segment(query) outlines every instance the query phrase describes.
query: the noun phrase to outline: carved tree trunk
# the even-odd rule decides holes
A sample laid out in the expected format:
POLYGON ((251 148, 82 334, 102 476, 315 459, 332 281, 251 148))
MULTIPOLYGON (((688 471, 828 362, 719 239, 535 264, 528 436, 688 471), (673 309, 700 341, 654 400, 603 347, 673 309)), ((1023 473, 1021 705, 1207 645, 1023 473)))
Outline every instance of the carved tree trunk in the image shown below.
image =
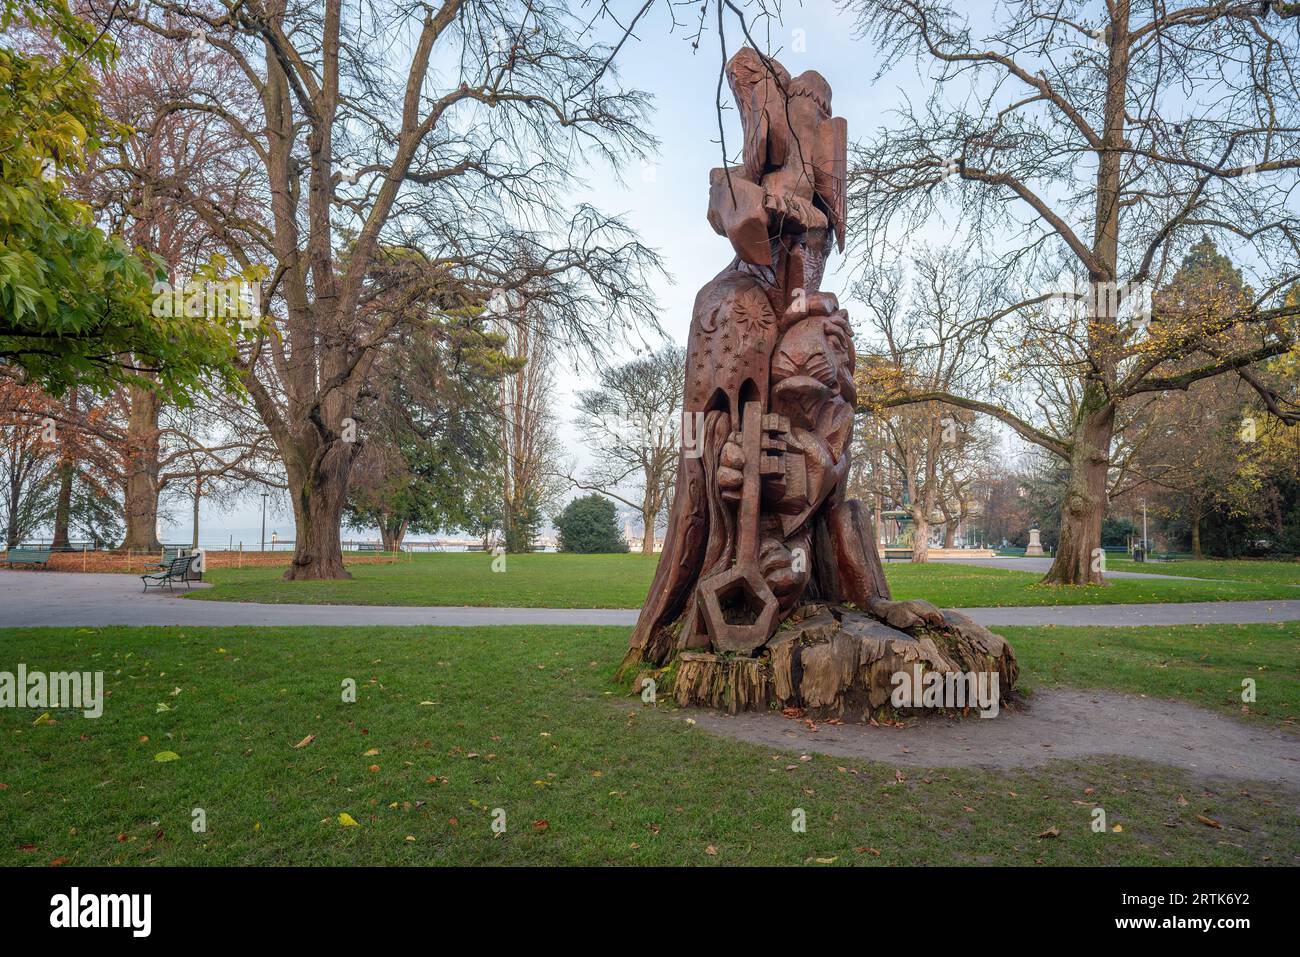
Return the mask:
POLYGON ((157 535, 159 459, 159 417, 162 399, 155 391, 134 385, 127 387, 130 407, 126 434, 124 504, 126 532, 121 548, 147 552, 160 552, 162 547, 157 535))
MULTIPOLYGON (((697 295, 687 348, 683 413, 699 417, 699 446, 682 452, 663 554, 619 673, 641 691, 653 680, 657 694, 671 691, 678 704, 765 711, 773 707, 805 709, 812 716, 866 716, 890 702, 891 679, 906 667, 982 678, 1001 703, 1012 694, 1017 665, 1008 643, 955 612, 943 612, 925 601, 893 601, 881 565, 870 514, 860 501, 845 498, 853 425, 855 355, 846 315, 833 295, 819 291, 834 218, 843 222, 847 132, 842 120, 829 116, 830 91, 817 73, 794 78, 744 48, 726 66, 746 128, 745 167, 713 171, 709 221, 730 239, 738 258, 697 295), (768 170, 781 157, 768 152, 768 137, 783 125, 782 140, 811 144, 813 177, 800 188, 801 172, 768 170), (797 115, 787 101, 806 92, 797 115)), ((936 493, 936 459, 930 454, 919 477, 911 441, 900 448, 915 527, 914 560, 925 562, 936 493)))

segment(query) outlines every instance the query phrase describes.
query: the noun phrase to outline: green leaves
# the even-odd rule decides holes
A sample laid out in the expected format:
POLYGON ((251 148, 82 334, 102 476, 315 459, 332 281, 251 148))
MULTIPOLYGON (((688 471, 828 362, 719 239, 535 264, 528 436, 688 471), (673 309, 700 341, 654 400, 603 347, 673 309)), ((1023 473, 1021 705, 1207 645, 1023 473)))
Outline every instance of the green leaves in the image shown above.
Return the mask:
POLYGON ((69 12, 65 0, 0 0, 0 29, 23 21, 49 30, 68 52, 57 59, 0 46, 0 361, 19 365, 31 380, 57 396, 76 384, 105 395, 114 384, 131 380, 145 385, 156 378, 160 388, 183 395, 208 371, 215 369, 231 378, 237 324, 200 317, 159 318, 151 313, 154 279, 166 277, 158 262, 138 256, 121 238, 108 236, 94 224, 90 209, 64 193, 65 177, 78 175, 104 137, 123 133, 103 115, 86 63, 109 65, 116 52, 94 30, 69 12))

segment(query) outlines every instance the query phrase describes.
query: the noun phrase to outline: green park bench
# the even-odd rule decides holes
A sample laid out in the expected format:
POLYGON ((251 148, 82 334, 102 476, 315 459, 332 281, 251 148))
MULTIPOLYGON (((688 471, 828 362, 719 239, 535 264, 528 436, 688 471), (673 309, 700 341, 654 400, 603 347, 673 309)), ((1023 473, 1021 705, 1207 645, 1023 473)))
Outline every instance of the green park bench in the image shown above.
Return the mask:
POLYGON ((186 548, 185 546, 173 545, 164 545, 161 562, 151 563, 148 567, 156 568, 160 570, 166 568, 175 559, 181 557, 186 548))
POLYGON ((8 550, 0 561, 6 561, 11 568, 17 565, 43 565, 47 566, 51 556, 51 548, 45 548, 15 547, 8 550))
POLYGON ((190 567, 196 556, 186 555, 174 558, 158 571, 141 576, 145 592, 152 586, 161 588, 165 584, 171 590, 175 581, 185 581, 188 590, 190 586, 188 575, 190 567))
POLYGON ((362 542, 364 543, 358 543, 355 547, 355 551, 360 552, 380 552, 384 550, 382 544, 370 543, 362 542))
POLYGON ((909 547, 882 547, 882 555, 885 561, 900 560, 910 560, 912 556, 912 549, 909 547))

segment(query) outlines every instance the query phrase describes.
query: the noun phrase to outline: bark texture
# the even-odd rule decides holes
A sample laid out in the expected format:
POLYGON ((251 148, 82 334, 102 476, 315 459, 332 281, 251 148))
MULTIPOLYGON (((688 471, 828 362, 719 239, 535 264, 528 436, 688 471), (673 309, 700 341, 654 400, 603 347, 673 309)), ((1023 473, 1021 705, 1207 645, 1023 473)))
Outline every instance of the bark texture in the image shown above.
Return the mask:
POLYGON ((937 672, 945 676, 985 675, 991 689, 995 675, 1000 706, 1014 703, 1018 664, 1008 642, 957 612, 941 610, 912 601, 926 616, 905 630, 893 627, 868 614, 842 606, 805 605, 785 624, 758 658, 701 652, 682 652, 675 666, 659 672, 640 672, 634 685, 639 691, 644 677, 654 677, 662 692, 671 693, 678 706, 700 706, 736 712, 797 708, 810 718, 863 720, 887 712, 915 713, 920 707, 893 708, 890 701, 897 683, 894 675, 937 672))

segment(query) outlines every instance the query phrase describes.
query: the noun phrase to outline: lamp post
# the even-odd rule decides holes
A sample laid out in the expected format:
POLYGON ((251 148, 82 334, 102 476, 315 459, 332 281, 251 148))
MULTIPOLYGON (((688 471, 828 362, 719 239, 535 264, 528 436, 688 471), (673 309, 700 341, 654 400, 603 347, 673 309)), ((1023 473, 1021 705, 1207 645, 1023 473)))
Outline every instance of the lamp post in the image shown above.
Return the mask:
POLYGON ((261 496, 263 500, 262 505, 262 517, 261 540, 261 551, 265 551, 265 527, 266 505, 266 501, 269 493, 263 492, 261 496))

